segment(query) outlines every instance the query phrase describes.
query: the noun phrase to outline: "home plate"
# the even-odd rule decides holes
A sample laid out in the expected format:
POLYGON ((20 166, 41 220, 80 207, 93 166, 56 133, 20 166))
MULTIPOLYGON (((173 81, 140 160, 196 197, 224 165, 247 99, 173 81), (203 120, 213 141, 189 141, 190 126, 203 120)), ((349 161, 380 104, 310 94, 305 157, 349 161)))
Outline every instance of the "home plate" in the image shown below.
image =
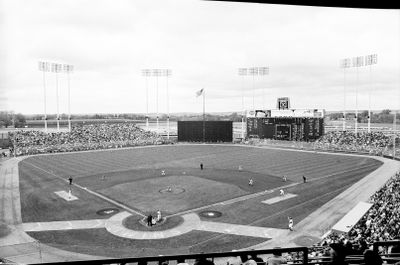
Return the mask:
POLYGON ((288 199, 298 196, 296 194, 286 193, 285 195, 281 196, 274 197, 270 199, 269 199, 261 202, 267 204, 272 204, 288 199))
POLYGON ((55 193, 55 194, 64 199, 67 201, 79 200, 77 199, 79 198, 71 194, 71 197, 68 192, 64 191, 58 191, 53 193, 55 193))

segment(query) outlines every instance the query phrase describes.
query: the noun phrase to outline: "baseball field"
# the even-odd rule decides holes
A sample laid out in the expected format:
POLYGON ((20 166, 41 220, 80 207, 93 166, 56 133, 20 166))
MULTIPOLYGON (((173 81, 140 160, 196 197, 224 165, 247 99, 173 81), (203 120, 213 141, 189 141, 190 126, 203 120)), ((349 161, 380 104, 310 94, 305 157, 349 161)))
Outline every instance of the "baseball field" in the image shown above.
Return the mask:
POLYGON ((233 145, 188 145, 153 146, 125 149, 35 156, 24 159, 19 164, 21 207, 23 223, 29 225, 40 223, 41 229, 28 229, 28 234, 45 244, 65 250, 99 256, 118 257, 225 251, 249 247, 269 240, 268 234, 256 233, 264 228, 273 231, 287 229, 288 216, 292 217, 296 224, 327 202, 379 167, 382 162, 366 157, 345 156, 233 145), (53 228, 52 224, 89 222, 94 220, 101 225, 95 227, 53 228), (155 215, 158 209, 164 218, 152 228, 146 225, 146 217, 150 214, 155 215), (110 229, 115 223, 112 219, 125 215, 121 220, 121 232, 110 229), (172 231, 178 231, 180 227, 189 227, 187 231, 171 236, 172 231), (192 225, 188 218, 195 218, 196 225, 192 225), (69 176, 73 179, 71 186, 68 180, 69 176), (282 176, 287 176, 287 181, 283 181, 282 176), (251 178, 254 185, 248 185, 251 178), (136 230, 135 236, 129 233, 136 230), (281 188, 285 194, 280 194, 281 188))

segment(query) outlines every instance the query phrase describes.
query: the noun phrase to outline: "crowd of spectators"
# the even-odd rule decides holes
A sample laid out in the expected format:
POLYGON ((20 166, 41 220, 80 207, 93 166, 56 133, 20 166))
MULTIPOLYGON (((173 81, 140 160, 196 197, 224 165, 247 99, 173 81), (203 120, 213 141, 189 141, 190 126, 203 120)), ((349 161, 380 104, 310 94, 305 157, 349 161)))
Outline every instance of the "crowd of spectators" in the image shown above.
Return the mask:
POLYGON ((156 133, 144 130, 131 123, 121 123, 109 124, 106 123, 102 124, 76 125, 71 128, 71 132, 60 132, 46 133, 42 131, 33 130, 27 131, 19 131, 9 132, 9 136, 13 145, 11 149, 17 156, 34 154, 79 151, 101 149, 129 147, 136 146, 161 144, 165 143, 162 137, 156 133))
MULTIPOLYGON (((314 141, 289 141, 269 139, 263 139, 253 138, 247 140, 243 143, 253 145, 272 145, 300 149, 312 150, 333 151, 367 153, 373 155, 383 156, 381 155, 393 156, 393 135, 381 132, 360 132, 356 134, 350 131, 330 131, 325 133, 322 137, 314 141)), ((396 148, 395 156, 400 158, 400 135, 396 135, 396 148)))
MULTIPOLYGON (((372 155, 393 155, 393 135, 388 134, 381 132, 359 132, 356 134, 351 131, 330 131, 325 133, 322 137, 316 140, 313 144, 315 149, 323 149, 344 151, 353 152, 366 152, 372 155)), ((400 144, 399 141, 400 139, 398 134, 397 136, 397 144, 400 144)))
POLYGON ((370 209, 350 232, 350 239, 366 238, 367 243, 371 243, 375 241, 383 241, 392 240, 396 238, 400 238, 400 172, 399 172, 394 176, 380 189, 371 197, 371 202, 373 205, 370 209))
MULTIPOLYGON (((331 233, 319 244, 310 250, 310 257, 325 257, 329 256, 327 252, 333 246, 338 246, 337 248, 346 255, 364 255, 365 259, 375 260, 375 263, 365 263, 368 264, 383 264, 372 252, 372 244, 377 241, 381 241, 400 240, 400 172, 398 172, 382 187, 371 196, 370 201, 372 205, 368 212, 361 218, 348 234, 343 234, 331 233)), ((389 248, 385 247, 380 248, 379 254, 383 255, 400 253, 400 246, 394 246, 389 248)))

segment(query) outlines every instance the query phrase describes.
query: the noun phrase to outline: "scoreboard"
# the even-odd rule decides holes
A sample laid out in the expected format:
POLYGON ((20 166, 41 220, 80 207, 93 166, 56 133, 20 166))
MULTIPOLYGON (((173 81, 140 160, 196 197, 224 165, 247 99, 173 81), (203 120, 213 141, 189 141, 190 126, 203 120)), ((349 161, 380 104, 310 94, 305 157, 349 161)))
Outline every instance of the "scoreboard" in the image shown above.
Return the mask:
POLYGON ((324 123, 323 118, 294 117, 265 117, 261 118, 253 117, 247 117, 247 137, 251 138, 252 137, 268 139, 287 140, 300 140, 304 141, 317 139, 324 134, 324 123))

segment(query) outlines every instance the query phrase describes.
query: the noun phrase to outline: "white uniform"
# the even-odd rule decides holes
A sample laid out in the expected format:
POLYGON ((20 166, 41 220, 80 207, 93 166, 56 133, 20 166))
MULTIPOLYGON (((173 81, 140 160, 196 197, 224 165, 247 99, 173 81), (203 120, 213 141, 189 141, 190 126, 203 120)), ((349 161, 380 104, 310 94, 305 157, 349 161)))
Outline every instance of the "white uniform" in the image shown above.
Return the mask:
POLYGON ((283 196, 284 196, 284 190, 282 189, 280 189, 280 195, 283 196))
POLYGON ((161 173, 162 176, 165 176, 166 175, 164 170, 162 170, 161 173))
POLYGON ((157 222, 160 222, 161 220, 161 212, 159 209, 157 212, 157 222))
POLYGON ((293 219, 291 218, 289 218, 289 222, 288 225, 290 230, 293 231, 293 219))
POLYGON ((253 179, 249 179, 249 185, 252 186, 253 186, 253 179))

